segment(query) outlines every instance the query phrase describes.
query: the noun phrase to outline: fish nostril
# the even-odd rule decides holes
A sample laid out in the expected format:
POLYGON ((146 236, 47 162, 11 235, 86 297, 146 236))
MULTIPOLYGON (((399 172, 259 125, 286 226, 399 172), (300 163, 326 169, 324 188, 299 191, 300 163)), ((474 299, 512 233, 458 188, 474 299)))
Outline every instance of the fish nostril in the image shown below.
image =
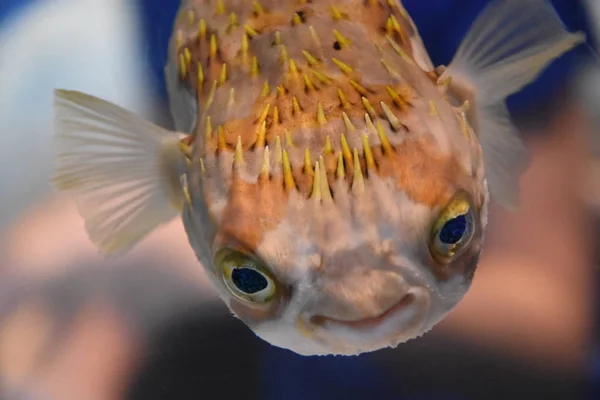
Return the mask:
POLYGON ((319 315, 313 315, 315 316, 311 316, 309 320, 311 324, 319 326, 323 326, 329 318, 319 315))

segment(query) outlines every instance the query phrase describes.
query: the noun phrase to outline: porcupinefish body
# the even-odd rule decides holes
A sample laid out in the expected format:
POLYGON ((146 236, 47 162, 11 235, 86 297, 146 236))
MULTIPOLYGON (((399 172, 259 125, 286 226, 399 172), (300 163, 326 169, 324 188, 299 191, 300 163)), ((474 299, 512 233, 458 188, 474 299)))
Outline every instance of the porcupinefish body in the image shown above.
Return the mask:
POLYGON ((355 354, 393 346, 427 332, 456 306, 470 287, 482 247, 487 215, 488 187, 493 199, 507 207, 517 206, 517 182, 527 153, 510 121, 504 99, 530 82, 554 59, 583 41, 582 35, 568 33, 552 8, 542 0, 498 0, 486 8, 467 35, 450 66, 434 68, 410 16, 398 0, 264 0, 260 1, 190 0, 183 3, 175 22, 165 73, 176 132, 166 131, 112 104, 78 92, 57 91, 57 128, 60 150, 55 181, 59 189, 75 191, 91 240, 105 253, 124 252, 159 225, 181 214, 191 246, 227 306, 259 336, 275 345, 303 354, 355 354))

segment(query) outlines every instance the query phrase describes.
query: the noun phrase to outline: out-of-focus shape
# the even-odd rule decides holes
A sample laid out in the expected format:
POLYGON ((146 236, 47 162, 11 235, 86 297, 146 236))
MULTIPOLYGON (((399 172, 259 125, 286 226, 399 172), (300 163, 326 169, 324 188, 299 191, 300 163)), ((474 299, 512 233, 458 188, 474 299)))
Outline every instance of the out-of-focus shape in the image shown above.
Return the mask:
MULTIPOLYGON (((589 138, 589 153, 590 159, 587 184, 583 187, 583 195, 589 205, 595 214, 600 215, 600 105, 600 58, 597 46, 594 48, 590 47, 588 51, 596 53, 591 62, 585 66, 577 77, 576 82, 576 87, 581 95, 580 98, 582 108, 586 111, 595 129, 595 134, 589 138)), ((600 43, 600 2, 596 0, 583 0, 587 11, 594 43, 600 43)))
POLYGON ((140 114, 149 114, 151 96, 139 36, 139 29, 133 3, 120 0, 48 0, 34 2, 5 18, 0 26, 0 146, 0 233, 22 211, 50 191, 49 173, 52 169, 53 89, 57 87, 80 90, 108 99, 140 114))
MULTIPOLYGON (((173 269, 166 259, 155 256, 147 247, 145 252, 108 263, 83 256, 74 258, 63 271, 50 274, 21 273, 17 271, 5 271, 1 278, 9 283, 1 286, 3 293, 0 299, 0 398, 12 400, 23 394, 42 394, 53 399, 68 400, 121 400, 126 387, 148 350, 147 343, 156 335, 187 317, 212 308, 215 297, 211 287, 185 269, 191 264, 177 265, 173 269)), ((183 259, 174 257, 173 266, 183 259)))
POLYGON ((508 212, 493 206, 490 211, 490 230, 474 287, 462 304, 442 326, 466 338, 473 346, 483 346, 500 354, 532 364, 539 369, 581 373, 586 367, 592 337, 594 280, 591 267, 592 257, 590 245, 591 221, 580 196, 583 189, 587 164, 582 156, 585 152, 587 138, 594 133, 580 108, 565 105, 549 126, 539 129, 539 133, 530 132, 528 144, 532 151, 532 162, 521 182, 523 202, 519 212, 508 212))

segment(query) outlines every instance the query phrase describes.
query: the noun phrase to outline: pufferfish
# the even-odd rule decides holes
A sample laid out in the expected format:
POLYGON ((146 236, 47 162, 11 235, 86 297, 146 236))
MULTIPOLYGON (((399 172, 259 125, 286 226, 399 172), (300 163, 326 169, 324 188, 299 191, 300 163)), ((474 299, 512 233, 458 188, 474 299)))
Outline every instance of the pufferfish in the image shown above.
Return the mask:
POLYGON ((460 302, 472 283, 482 249, 489 197, 507 208, 518 206, 518 177, 526 166, 527 152, 510 119, 504 100, 535 79, 553 60, 586 40, 582 34, 568 32, 552 7, 543 0, 497 0, 486 7, 466 35, 450 65, 434 67, 414 23, 399 0, 189 0, 182 3, 174 25, 165 72, 175 131, 164 129, 108 102, 76 91, 55 90, 57 151, 56 188, 73 192, 92 242, 105 254, 124 253, 161 224, 181 216, 192 248, 224 302, 255 334, 271 344, 304 355, 353 355, 394 346, 428 332, 460 302))

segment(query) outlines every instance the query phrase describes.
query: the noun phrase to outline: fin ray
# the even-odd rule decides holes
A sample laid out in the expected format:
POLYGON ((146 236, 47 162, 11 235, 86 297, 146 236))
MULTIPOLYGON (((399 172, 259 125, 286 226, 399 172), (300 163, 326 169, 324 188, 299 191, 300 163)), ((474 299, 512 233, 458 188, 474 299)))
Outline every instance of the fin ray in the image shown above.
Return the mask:
POLYGON ((480 120, 480 129, 486 132, 485 139, 481 141, 482 150, 484 155, 484 162, 490 194, 494 201, 509 209, 517 209, 519 202, 519 178, 529 163, 529 153, 520 136, 518 131, 512 123, 509 112, 504 104, 500 103, 493 106, 488 106, 479 110, 480 120))
POLYGON ((586 40, 582 33, 572 33, 567 30, 551 5, 544 0, 495 0, 487 6, 473 24, 459 48, 453 60, 440 77, 440 82, 452 77, 451 91, 475 104, 469 118, 481 142, 490 191, 495 201, 508 208, 515 208, 518 204, 518 181, 528 159, 527 152, 517 129, 513 126, 505 102, 508 96, 517 92, 536 79, 551 62, 586 40))
POLYGON ((488 103, 501 100, 518 91, 531 82, 554 60, 569 50, 585 41, 585 36, 579 33, 571 33, 566 30, 564 25, 552 7, 544 0, 494 0, 476 20, 460 46, 452 62, 445 72, 444 77, 455 75, 467 80, 476 88, 481 98, 488 103))
POLYGON ((179 144, 182 134, 165 130, 116 105, 89 95, 73 91, 55 90, 57 158, 53 182, 57 189, 73 192, 90 239, 104 254, 114 254, 126 251, 159 225, 168 222, 179 214, 183 196, 178 189, 178 180, 185 167, 185 159, 179 150, 179 144))

